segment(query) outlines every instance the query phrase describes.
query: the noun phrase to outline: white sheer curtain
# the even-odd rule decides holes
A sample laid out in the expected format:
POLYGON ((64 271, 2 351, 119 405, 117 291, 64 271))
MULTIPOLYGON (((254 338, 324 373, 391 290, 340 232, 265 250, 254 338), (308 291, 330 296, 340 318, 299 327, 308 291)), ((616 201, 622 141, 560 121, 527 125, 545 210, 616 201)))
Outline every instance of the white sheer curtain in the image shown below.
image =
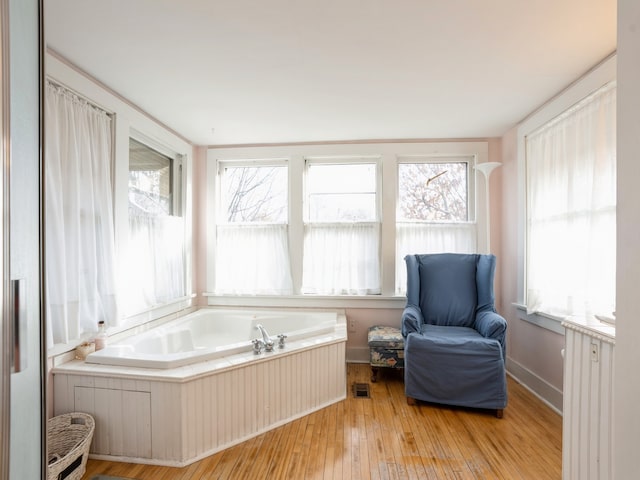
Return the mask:
POLYGON ((287 225, 217 225, 216 242, 215 280, 216 294, 228 294, 237 295, 241 294, 258 295, 289 295, 293 293, 287 233, 287 225))
POLYGON ((97 331, 97 322, 103 319, 109 326, 118 322, 115 290, 115 267, 111 172, 111 119, 109 115, 66 89, 47 81, 45 103, 46 138, 45 151, 46 279, 46 300, 47 344, 49 348, 58 343, 65 343, 81 337, 84 333, 97 331))
POLYGON ((608 85, 583 101, 540 130, 527 137, 527 201, 528 213, 527 264, 527 308, 529 312, 543 312, 560 316, 572 314, 610 314, 615 310, 616 210, 616 85, 608 85))
POLYGON ((381 290, 380 281, 380 223, 340 223, 338 224, 309 224, 305 226, 302 292, 327 295, 344 294, 379 294, 381 290))
POLYGON ((404 222, 397 224, 396 231, 396 294, 402 294, 406 293, 406 265, 403 257, 409 254, 445 253, 473 253, 477 251, 476 224, 471 222, 467 223, 432 223, 404 222))
POLYGON ((126 284, 125 295, 125 307, 127 314, 133 314, 157 305, 186 296, 185 270, 184 221, 182 217, 172 216, 157 216, 137 214, 129 214, 129 238, 126 276, 123 280, 126 284))

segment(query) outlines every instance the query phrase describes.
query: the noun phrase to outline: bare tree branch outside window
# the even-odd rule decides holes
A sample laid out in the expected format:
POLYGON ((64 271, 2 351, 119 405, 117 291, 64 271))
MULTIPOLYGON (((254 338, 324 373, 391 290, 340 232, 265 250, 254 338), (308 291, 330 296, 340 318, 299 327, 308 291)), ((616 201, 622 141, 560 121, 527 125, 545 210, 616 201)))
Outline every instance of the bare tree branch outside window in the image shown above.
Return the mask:
POLYGON ((443 222, 463 222, 469 219, 468 204, 468 164, 464 162, 453 162, 451 163, 404 163, 399 165, 399 220, 410 221, 443 222))
POLYGON ((229 223, 285 223, 287 218, 287 169, 283 166, 253 166, 249 167, 226 167, 223 174, 222 188, 226 205, 225 217, 229 223))

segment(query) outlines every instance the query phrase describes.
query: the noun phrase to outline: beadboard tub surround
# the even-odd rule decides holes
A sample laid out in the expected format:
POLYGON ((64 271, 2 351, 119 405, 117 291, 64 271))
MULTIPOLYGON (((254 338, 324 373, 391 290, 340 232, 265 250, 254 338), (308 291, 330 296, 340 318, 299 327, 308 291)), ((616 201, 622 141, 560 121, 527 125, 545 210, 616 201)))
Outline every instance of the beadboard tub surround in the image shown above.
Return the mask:
POLYGON ((258 354, 245 352, 170 369, 159 369, 90 364, 76 360, 54 367, 54 415, 78 410, 90 414, 97 420, 91 452, 91 458, 182 467, 203 458, 346 398, 346 316, 340 311, 334 331, 286 343, 286 348, 258 354))

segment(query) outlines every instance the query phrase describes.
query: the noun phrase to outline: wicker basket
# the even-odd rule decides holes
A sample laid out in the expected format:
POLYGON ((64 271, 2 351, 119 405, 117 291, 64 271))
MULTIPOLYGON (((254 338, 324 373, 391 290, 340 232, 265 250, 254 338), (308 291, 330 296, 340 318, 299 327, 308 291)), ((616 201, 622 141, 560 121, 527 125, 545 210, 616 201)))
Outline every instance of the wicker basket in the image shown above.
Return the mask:
POLYGON ((57 416, 47 421, 48 469, 48 480, 80 480, 85 472, 90 446, 94 431, 95 425, 93 417, 87 414, 74 412, 57 416))

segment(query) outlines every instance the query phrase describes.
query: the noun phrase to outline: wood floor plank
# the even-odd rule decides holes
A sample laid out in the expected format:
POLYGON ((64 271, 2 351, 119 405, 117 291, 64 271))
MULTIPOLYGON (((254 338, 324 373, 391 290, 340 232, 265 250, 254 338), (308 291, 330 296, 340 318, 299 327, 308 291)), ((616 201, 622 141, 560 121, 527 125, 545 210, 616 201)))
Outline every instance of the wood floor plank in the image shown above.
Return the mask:
POLYGON ((294 431, 296 432, 290 440, 288 450, 289 454, 284 457, 284 462, 286 466, 284 476, 280 478, 302 478, 300 475, 301 464, 304 460, 303 456, 307 453, 303 451, 302 446, 301 446, 306 432, 306 428, 309 418, 307 416, 294 421, 297 427, 294 431))
POLYGON ((336 427, 335 438, 334 459, 334 463, 332 475, 327 475, 327 478, 332 478, 335 480, 345 478, 343 472, 350 471, 350 465, 345 465, 347 456, 347 448, 345 442, 345 409, 346 401, 336 405, 336 427))
POLYGON ((182 468, 134 464, 90 459, 83 480, 89 480, 99 474, 132 478, 139 480, 281 479, 304 480, 317 478, 326 480, 377 479, 552 480, 561 478, 562 421, 560 416, 512 379, 508 378, 509 404, 502 419, 498 419, 490 412, 419 403, 414 406, 407 405, 401 373, 391 371, 381 372, 378 382, 370 385, 371 398, 355 398, 350 390, 353 383, 369 383, 370 372, 369 365, 349 364, 347 370, 348 396, 345 400, 182 468))
POLYGON ((324 470, 327 464, 326 458, 329 443, 328 438, 329 433, 327 428, 328 424, 328 420, 327 416, 330 410, 328 407, 318 412, 317 421, 314 426, 313 437, 310 439, 308 449, 308 462, 307 464, 305 478, 322 480, 324 476, 324 470))

